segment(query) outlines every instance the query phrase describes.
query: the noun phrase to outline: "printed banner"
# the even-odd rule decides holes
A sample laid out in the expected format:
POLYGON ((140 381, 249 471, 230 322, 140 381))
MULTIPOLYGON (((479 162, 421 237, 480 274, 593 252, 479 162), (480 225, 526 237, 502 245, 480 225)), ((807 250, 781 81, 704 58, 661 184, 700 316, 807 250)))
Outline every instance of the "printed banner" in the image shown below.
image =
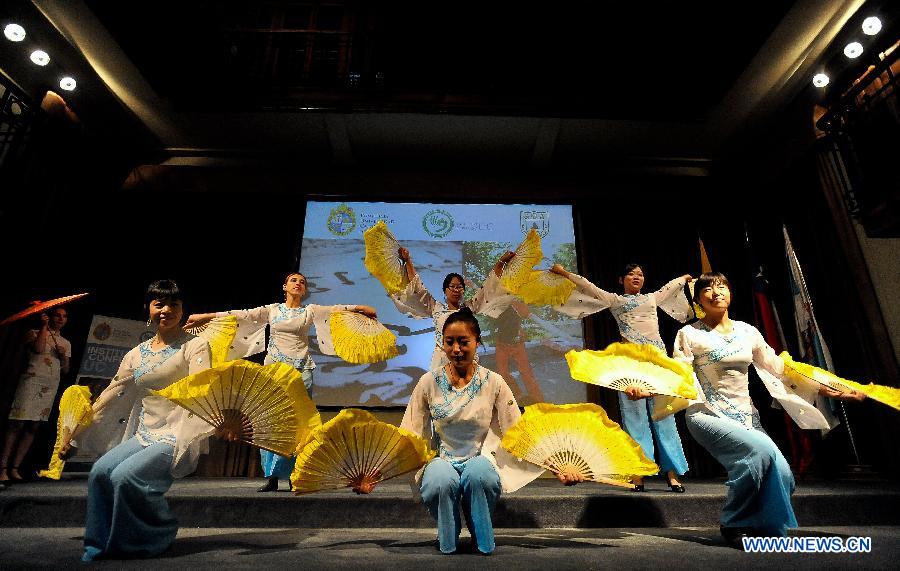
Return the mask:
POLYGON ((154 330, 148 327, 143 322, 100 315, 94 315, 92 321, 86 345, 76 379, 77 384, 90 384, 99 379, 109 380, 114 376, 123 357, 131 349, 140 343, 153 336, 154 330))

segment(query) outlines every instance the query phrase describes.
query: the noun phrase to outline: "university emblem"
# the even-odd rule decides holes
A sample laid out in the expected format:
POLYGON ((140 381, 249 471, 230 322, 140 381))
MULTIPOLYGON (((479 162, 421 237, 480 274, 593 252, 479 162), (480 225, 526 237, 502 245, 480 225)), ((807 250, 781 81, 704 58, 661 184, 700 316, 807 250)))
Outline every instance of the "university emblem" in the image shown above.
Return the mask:
POLYGON ((549 212, 543 211, 529 210, 531 211, 520 211, 520 226, 523 234, 527 234, 533 227, 541 237, 546 237, 550 230, 549 212))
POLYGON ((351 208, 345 204, 341 205, 332 209, 327 221, 327 227, 330 233, 337 236, 345 236, 351 233, 356 228, 356 218, 355 214, 351 208))
POLYGON ((454 224, 453 218, 448 212, 438 209, 429 211, 423 218, 422 223, 424 231, 430 236, 434 238, 441 238, 446 236, 453 230, 454 224))

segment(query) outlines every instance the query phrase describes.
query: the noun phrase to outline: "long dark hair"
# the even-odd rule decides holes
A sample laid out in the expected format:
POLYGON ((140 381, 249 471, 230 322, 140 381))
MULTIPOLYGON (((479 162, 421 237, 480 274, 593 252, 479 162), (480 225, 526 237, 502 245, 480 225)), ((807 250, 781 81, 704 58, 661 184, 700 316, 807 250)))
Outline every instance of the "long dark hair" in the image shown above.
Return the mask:
POLYGON ((628 273, 637 268, 640 268, 643 273, 643 268, 642 264, 636 263, 629 263, 625 265, 625 266, 623 271, 619 274, 620 279, 628 275, 628 273))
POLYGON ((460 274, 456 273, 450 273, 445 276, 443 283, 443 290, 445 290, 449 287, 451 282, 454 277, 458 278, 462 285, 465 287, 465 280, 460 274))
POLYGON ((694 286, 694 293, 693 297, 695 302, 699 305, 700 293, 704 288, 714 286, 717 284, 724 284, 733 295, 733 290, 730 282, 725 275, 720 272, 708 272, 702 274, 697 280, 694 286))
POLYGON ((294 275, 298 275, 302 277, 303 277, 305 281, 307 279, 305 275, 300 272, 297 271, 293 271, 286 274, 283 280, 283 285, 286 285, 290 277, 294 275))
POLYGON ((144 309, 147 310, 152 301, 158 299, 167 299, 171 301, 183 301, 182 297, 182 293, 179 287, 175 281, 170 279, 153 281, 148 287, 145 294, 144 309))
POLYGON ((469 308, 464 308, 462 309, 450 314, 444 323, 442 330, 442 334, 444 333, 449 325, 453 323, 460 322, 468 324, 475 333, 477 343, 481 343, 481 333, 480 326, 477 319, 469 308))

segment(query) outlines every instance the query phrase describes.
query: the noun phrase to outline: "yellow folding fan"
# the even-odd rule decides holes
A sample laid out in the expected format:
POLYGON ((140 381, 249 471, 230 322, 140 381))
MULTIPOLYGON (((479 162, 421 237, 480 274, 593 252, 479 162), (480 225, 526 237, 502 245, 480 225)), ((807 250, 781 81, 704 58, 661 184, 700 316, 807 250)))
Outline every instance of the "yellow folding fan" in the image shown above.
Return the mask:
POLYGON ((344 360, 354 364, 367 363, 372 363, 389 359, 398 355, 398 350, 396 344, 396 336, 387 329, 377 320, 356 312, 348 311, 338 311, 331 314, 329 318, 329 326, 335 353, 344 360))
POLYGON ((300 372, 285 363, 275 363, 263 366, 244 360, 235 360, 184 378, 161 390, 152 392, 173 401, 208 423, 225 433, 227 437, 286 456, 292 456, 299 442, 304 441, 311 431, 321 425, 320 415, 305 388, 300 372))
POLYGON ((216 366, 225 362, 227 355, 238 329, 237 318, 229 315, 230 316, 217 317, 200 326, 185 328, 186 333, 200 337, 206 340, 210 346, 212 366, 216 366))
POLYGON ((425 440, 417 435, 387 423, 379 421, 370 413, 357 409, 345 409, 312 433, 304 445, 297 450, 295 466, 291 476, 292 488, 295 494, 301 494, 325 490, 349 487, 358 493, 370 493, 377 483, 418 469, 436 456, 425 440))
POLYGON ((65 462, 60 456, 60 450, 72 440, 72 436, 76 428, 80 426, 88 426, 92 421, 93 415, 90 389, 86 386, 74 385, 67 388, 62 394, 59 405, 58 429, 57 437, 47 470, 40 470, 37 476, 59 481, 65 462))
POLYGON ((805 363, 795 361, 785 350, 780 356, 785 366, 785 377, 792 382, 814 382, 845 394, 854 390, 860 391, 870 398, 895 409, 900 411, 900 389, 872 383, 866 385, 842 378, 824 369, 805 363))
POLYGON ((516 249, 515 255, 508 263, 504 269, 501 279, 501 283, 509 292, 516 294, 522 285, 530 276, 533 267, 542 260, 543 256, 540 243, 540 236, 533 227, 516 249))
POLYGON ((409 282, 407 274, 398 253, 400 244, 386 225, 383 220, 379 220, 377 224, 364 232, 364 238, 366 250, 366 254, 364 263, 369 272, 380 281, 388 294, 394 294, 403 290, 409 282))
POLYGON ((643 453, 638 443, 607 416, 603 408, 597 405, 585 403, 561 405, 538 403, 527 407, 519 421, 504 434, 501 445, 513 455, 555 473, 579 480, 590 481, 624 487, 633 488, 630 477, 652 475, 659 471, 659 467, 643 453))
POLYGON ((531 271, 516 293, 524 302, 530 305, 561 305, 566 302, 576 286, 572 281, 562 276, 547 270, 531 271))
POLYGON ((697 394, 692 373, 692 369, 689 365, 670 358, 661 350, 649 344, 613 343, 602 351, 586 350, 573 350, 566 353, 566 359, 569 365, 570 375, 577 380, 624 392, 628 387, 636 387, 653 393, 686 399, 697 399, 697 394))

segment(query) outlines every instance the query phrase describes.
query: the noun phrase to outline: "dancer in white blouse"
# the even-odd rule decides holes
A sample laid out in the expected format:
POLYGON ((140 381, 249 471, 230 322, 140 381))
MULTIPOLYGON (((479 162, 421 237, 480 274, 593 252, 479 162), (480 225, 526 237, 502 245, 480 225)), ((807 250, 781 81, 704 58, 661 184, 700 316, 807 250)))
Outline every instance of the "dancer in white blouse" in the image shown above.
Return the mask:
POLYGON ((399 255, 405 264, 405 268, 409 282, 405 290, 390 296, 398 310, 416 318, 433 318, 435 330, 435 343, 430 366, 430 371, 436 369, 448 362, 443 346, 441 332, 448 315, 466 306, 474 313, 497 317, 517 299, 505 289, 500 282, 504 266, 515 256, 514 252, 508 251, 499 258, 485 283, 470 300, 464 300, 466 286, 463 277, 457 273, 448 273, 444 279, 443 287, 446 303, 438 302, 425 287, 413 264, 409 251, 405 248, 399 248, 399 255))
POLYGON ((401 424, 402 428, 428 439, 440 454, 416 474, 416 489, 437 522, 439 546, 443 553, 455 553, 461 528, 460 499, 476 550, 488 555, 495 547, 491 515, 501 492, 513 492, 539 476, 544 470, 527 462, 520 462, 499 445, 503 433, 518 421, 521 412, 511 390, 500 375, 479 365, 475 357, 480 338, 479 324, 469 309, 464 309, 450 314, 444 321, 442 332, 443 350, 448 363, 422 376, 412 393, 401 424))
MULTIPOLYGON (((291 365, 302 374, 305 386, 312 396, 313 371, 316 366, 309 352, 309 329, 315 325, 318 345, 323 354, 333 355, 334 351, 327 320, 334 311, 355 311, 372 318, 376 317, 375 308, 363 305, 341 305, 325 306, 312 304, 302 305, 302 300, 307 294, 307 279, 302 273, 292 272, 285 277, 282 287, 286 301, 250 309, 190 315, 185 327, 201 326, 215 317, 232 315, 237 318, 239 327, 228 356, 229 360, 249 356, 267 350, 265 364, 281 362, 291 365), (268 346, 263 346, 266 325, 270 332, 268 346)), ((257 491, 266 492, 277 490, 279 479, 289 480, 295 460, 261 449, 260 454, 263 469, 267 482, 257 491)))
MULTIPOLYGON (((177 522, 163 496, 175 479, 195 471, 199 455, 208 451, 208 438, 215 431, 210 425, 164 397, 150 395, 150 390, 159 390, 188 375, 202 371, 210 366, 210 350, 206 341, 186 334, 181 328, 182 310, 181 292, 173 280, 161 280, 149 285, 146 296, 146 307, 149 312, 148 326, 156 326, 156 335, 126 353, 114 378, 93 404, 93 422, 87 429, 75 432, 78 439, 90 439, 94 447, 103 446, 110 450, 94 463, 88 479, 87 519, 85 528, 83 562, 111 556, 116 558, 153 556, 165 551, 177 535, 177 522)), ((60 451, 63 457, 70 456, 74 442, 60 451)))
MULTIPOLYGON (((625 293, 617 294, 604 291, 583 277, 567 271, 558 263, 549 270, 569 279, 577 286, 565 304, 553 308, 569 316, 580 318, 606 309, 610 310, 617 323, 622 338, 627 342, 653 345, 665 352, 666 348, 660 336, 657 307, 678 321, 685 322, 692 316, 690 305, 682 289, 691 276, 686 275, 675 278, 653 293, 643 294, 644 276, 642 267, 638 264, 627 264, 619 279, 625 293)), ((666 473, 667 481, 672 491, 682 493, 686 490, 677 478, 689 469, 673 415, 656 421, 650 417, 654 404, 652 399, 636 401, 628 393, 618 392, 623 428, 639 443, 647 458, 655 458, 662 471, 666 473)), ((644 491, 643 476, 634 476, 635 491, 644 491)))
POLYGON ((728 494, 721 518, 721 531, 725 540, 739 548, 742 535, 785 536, 787 529, 798 526, 790 500, 795 485, 789 465, 771 438, 763 431, 758 414, 749 396, 749 364, 753 365, 768 390, 801 428, 827 429, 834 424, 821 413, 826 407, 815 407, 818 395, 849 400, 863 400, 863 393, 841 394, 823 387, 818 394, 813 389, 782 384, 784 364, 754 326, 730 318, 727 311, 731 301, 731 285, 722 273, 704 273, 695 284, 695 298, 706 314, 701 320, 682 328, 676 337, 673 356, 693 366, 699 398, 691 403, 686 414, 687 426, 694 438, 728 470, 728 494))

